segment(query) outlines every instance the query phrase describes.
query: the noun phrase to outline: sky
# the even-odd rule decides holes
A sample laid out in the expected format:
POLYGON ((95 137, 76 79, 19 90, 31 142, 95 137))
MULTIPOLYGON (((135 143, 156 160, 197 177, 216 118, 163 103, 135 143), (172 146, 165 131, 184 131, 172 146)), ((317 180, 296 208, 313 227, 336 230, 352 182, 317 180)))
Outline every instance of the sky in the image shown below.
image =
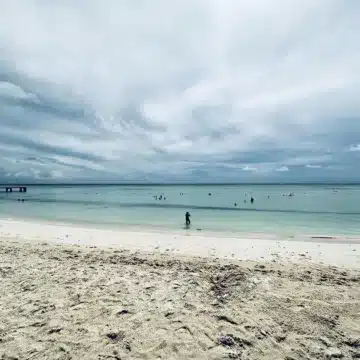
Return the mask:
POLYGON ((360 0, 121 0, 66 0, 58 1, 36 0, 2 1, 0 16, 0 182, 205 182, 360 181, 360 40, 360 0))

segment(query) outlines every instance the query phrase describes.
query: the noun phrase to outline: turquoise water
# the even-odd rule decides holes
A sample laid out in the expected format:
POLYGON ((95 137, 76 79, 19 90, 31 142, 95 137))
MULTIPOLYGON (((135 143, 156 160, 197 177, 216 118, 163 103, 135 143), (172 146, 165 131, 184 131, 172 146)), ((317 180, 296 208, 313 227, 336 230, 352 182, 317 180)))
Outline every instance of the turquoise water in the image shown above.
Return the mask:
POLYGON ((158 185, 154 186, 138 185, 106 185, 100 186, 78 185, 76 186, 29 186, 27 193, 0 193, 0 218, 23 218, 74 223, 83 223, 116 227, 123 227, 127 226, 144 228, 177 230, 184 228, 184 213, 190 211, 192 222, 191 229, 209 231, 251 233, 261 233, 290 236, 302 234, 321 235, 360 235, 360 185, 158 185), (253 204, 249 202, 251 195, 255 200, 253 204), (20 198, 25 198, 24 202, 16 201, 20 198), (165 198, 159 199, 160 194, 165 198))

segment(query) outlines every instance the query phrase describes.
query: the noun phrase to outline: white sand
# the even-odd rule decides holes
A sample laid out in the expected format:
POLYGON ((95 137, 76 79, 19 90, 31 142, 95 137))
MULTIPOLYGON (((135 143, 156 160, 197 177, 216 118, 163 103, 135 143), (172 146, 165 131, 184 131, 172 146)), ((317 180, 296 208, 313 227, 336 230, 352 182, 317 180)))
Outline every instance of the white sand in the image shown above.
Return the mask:
POLYGON ((41 241, 50 241, 60 243, 91 245, 105 247, 120 248, 133 250, 167 252, 189 256, 198 256, 218 258, 232 258, 240 260, 271 261, 269 260, 298 262, 311 261, 319 263, 355 268, 360 268, 360 238, 312 239, 301 238, 288 240, 289 241, 263 238, 259 239, 254 237, 250 238, 225 237, 218 234, 209 234, 195 231, 171 232, 164 233, 100 229, 88 226, 71 226, 63 224, 43 223, 36 223, 24 221, 6 220, 0 220, 0 237, 41 241))
POLYGON ((360 359, 360 279, 359 264, 359 244, 356 239, 336 239, 330 244, 319 242, 224 238, 203 234, 165 234, 103 230, 94 228, 0 220, 0 356, 1 360, 30 359, 87 359, 91 360, 108 359, 171 359, 277 359, 292 360, 315 359, 360 359))

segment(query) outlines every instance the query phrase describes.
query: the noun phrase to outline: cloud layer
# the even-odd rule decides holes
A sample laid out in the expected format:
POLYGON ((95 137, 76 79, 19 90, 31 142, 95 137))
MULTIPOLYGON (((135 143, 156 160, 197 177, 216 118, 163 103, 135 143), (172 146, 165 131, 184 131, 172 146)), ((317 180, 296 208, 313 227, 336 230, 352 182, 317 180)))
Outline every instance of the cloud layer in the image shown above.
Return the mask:
POLYGON ((357 39, 360 32, 360 5, 357 1, 323 0, 256 0, 249 2, 233 0, 131 1, 76 1, 49 2, 38 0, 20 0, 3 3, 0 18, 0 181, 253 181, 360 180, 356 167, 360 159, 360 44, 357 39))

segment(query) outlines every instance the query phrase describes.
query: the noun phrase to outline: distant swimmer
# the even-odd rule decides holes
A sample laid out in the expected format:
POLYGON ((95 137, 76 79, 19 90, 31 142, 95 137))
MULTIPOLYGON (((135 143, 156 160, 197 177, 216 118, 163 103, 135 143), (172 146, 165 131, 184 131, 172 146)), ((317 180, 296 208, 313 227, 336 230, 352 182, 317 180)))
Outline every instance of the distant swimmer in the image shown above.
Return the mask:
POLYGON ((235 208, 237 205, 237 203, 234 203, 235 208))
POLYGON ((187 227, 190 226, 191 222, 190 220, 190 216, 191 216, 189 212, 186 212, 185 215, 185 222, 187 227))
POLYGON ((255 198, 251 197, 250 201, 253 205, 254 201, 254 199, 255 198))

